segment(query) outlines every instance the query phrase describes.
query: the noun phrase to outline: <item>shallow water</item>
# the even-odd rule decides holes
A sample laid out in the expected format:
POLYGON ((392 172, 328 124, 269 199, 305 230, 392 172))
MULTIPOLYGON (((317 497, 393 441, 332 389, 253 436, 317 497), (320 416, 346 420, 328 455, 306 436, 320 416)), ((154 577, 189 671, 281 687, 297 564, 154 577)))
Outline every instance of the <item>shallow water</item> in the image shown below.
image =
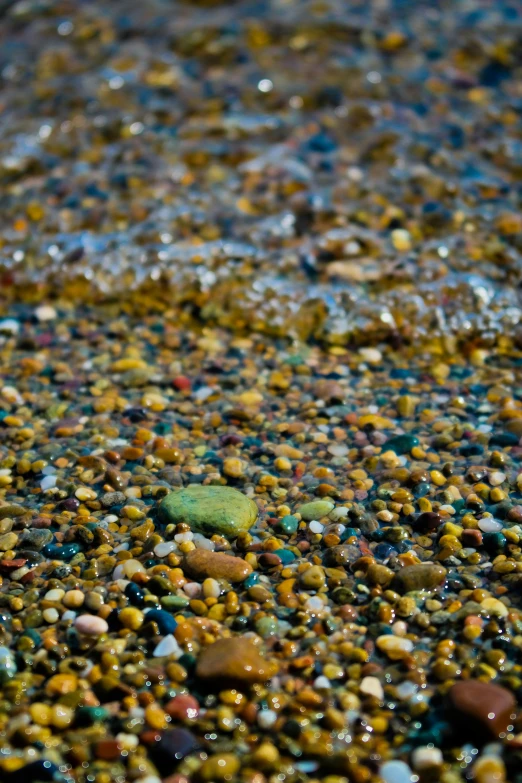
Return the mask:
POLYGON ((199 318, 222 325, 336 342, 417 341, 445 335, 444 348, 515 337, 522 315, 519 285, 522 273, 521 162, 521 13, 516 4, 476 2, 419 3, 395 2, 240 2, 210 5, 127 1, 114 4, 29 2, 4 4, 1 37, 0 179, 2 183, 0 255, 4 296, 122 299, 139 292, 138 302, 183 307, 199 318))

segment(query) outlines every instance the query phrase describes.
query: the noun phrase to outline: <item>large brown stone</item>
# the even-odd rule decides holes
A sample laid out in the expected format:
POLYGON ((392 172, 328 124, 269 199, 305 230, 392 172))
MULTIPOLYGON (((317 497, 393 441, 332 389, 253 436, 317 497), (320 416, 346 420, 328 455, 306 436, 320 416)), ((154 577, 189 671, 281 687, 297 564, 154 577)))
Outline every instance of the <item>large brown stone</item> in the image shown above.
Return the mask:
POLYGON ((515 698, 511 692, 497 684, 475 680, 457 682, 450 690, 448 695, 451 706, 455 712, 457 726, 467 726, 469 730, 478 731, 493 738, 497 738, 506 732, 508 727, 513 721, 516 705, 515 698))
POLYGON ((185 555, 183 562, 183 569, 188 575, 197 580, 204 580, 205 578, 224 579, 232 583, 238 583, 243 582, 252 571, 252 567, 245 561, 240 558, 222 553, 210 551, 200 548, 196 548, 185 555))
POLYGON ((225 638, 217 641, 202 651, 197 662, 196 673, 197 677, 203 680, 213 681, 219 684, 236 684, 240 687, 265 682, 277 673, 277 665, 264 659, 250 640, 239 638, 225 638))
POLYGON ((412 591, 427 590, 433 589, 444 582, 447 572, 443 566, 437 564, 425 563, 403 567, 395 576, 393 582, 393 586, 398 592, 403 593, 412 591))

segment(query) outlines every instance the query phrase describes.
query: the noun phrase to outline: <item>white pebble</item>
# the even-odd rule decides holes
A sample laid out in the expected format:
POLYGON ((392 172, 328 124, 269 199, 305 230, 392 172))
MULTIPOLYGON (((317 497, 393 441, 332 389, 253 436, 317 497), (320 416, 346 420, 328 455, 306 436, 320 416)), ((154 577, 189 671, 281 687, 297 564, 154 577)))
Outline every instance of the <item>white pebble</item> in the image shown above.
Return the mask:
POLYGON ((58 588, 48 590, 44 597, 45 600, 55 602, 61 601, 65 594, 65 590, 58 588))
POLYGON ((383 779, 384 783, 411 783, 412 777, 412 771, 408 765, 405 762, 396 760, 386 762, 380 767, 379 771, 380 777, 383 779))
POLYGON ((506 479, 506 474, 500 471, 495 471, 489 474, 489 483, 493 486, 497 486, 503 483, 506 479))
POLYGON ((328 446, 327 451, 332 455, 336 457, 342 457, 347 455, 349 450, 348 446, 344 444, 339 444, 335 443, 328 446))
POLYGON ((172 542, 163 542, 159 544, 154 548, 154 554, 159 558, 163 558, 168 556, 169 554, 177 549, 176 543, 172 542))
POLYGON ((145 572, 144 566, 138 561, 134 559, 129 559, 118 565, 114 570, 112 575, 114 580, 116 580, 127 577, 127 578, 131 578, 134 573, 141 572, 145 572))
POLYGON ((176 534, 174 537, 174 541, 177 543, 182 543, 188 541, 192 541, 194 536, 193 532, 189 531, 188 531, 184 533, 176 534))
POLYGON ((199 583, 195 582, 188 582, 182 588, 186 595, 193 599, 198 597, 201 593, 202 587, 199 583))
POLYGON ((184 653, 173 635, 166 635, 159 643, 154 650, 153 655, 155 657, 163 657, 172 656, 177 659, 184 653))
POLYGON ((329 519, 335 522, 341 519, 345 519, 348 515, 349 508, 342 506, 338 506, 331 511, 329 515, 329 519))
POLYGON ((426 746, 427 747, 419 747, 414 750, 412 754, 412 763, 415 770, 420 771, 436 766, 440 766, 443 762, 443 756, 441 751, 439 748, 426 746))
POLYGON ((360 692, 365 695, 369 695, 375 697, 380 701, 382 701, 384 697, 384 691, 381 683, 378 678, 371 676, 365 676, 362 680, 359 687, 360 692))
POLYGON ((273 710, 260 710, 257 716, 257 721, 259 726, 264 729, 268 729, 273 726, 277 719, 277 713, 273 710))
POLYGON ((116 735, 115 739, 122 748, 128 750, 133 750, 137 747, 139 743, 139 738, 135 735, 121 732, 116 735))
POLYGON ((309 525, 309 528, 312 533, 316 534, 320 534, 324 531, 324 526, 319 522, 315 520, 312 520, 309 525))
POLYGON ((40 305, 35 311, 36 318, 41 322, 46 321, 53 320, 57 317, 57 313, 55 309, 51 306, 47 305, 40 305))
POLYGON ((410 681, 404 681, 397 686, 396 691, 399 698, 403 700, 408 700, 417 693, 418 687, 416 684, 410 681))
POLYGON ((329 679, 323 675, 320 676, 315 679, 314 683, 314 687, 318 689, 330 689, 331 687, 331 683, 329 679))
POLYGON ((94 615, 86 614, 78 617, 75 622, 75 627, 80 633, 91 636, 100 636, 108 631, 108 623, 102 618, 94 615))
POLYGON ((493 532, 497 532, 501 531, 503 527, 502 523, 492 517, 484 517, 478 521, 478 526, 481 531, 486 533, 493 532))
POLYGON ((322 600, 317 596, 312 596, 306 601, 305 606, 308 610, 315 611, 324 609, 324 605, 322 600))
POLYGON ((70 610, 66 610, 62 615, 61 620, 66 622, 70 621, 74 621, 77 615, 75 611, 70 610))
POLYGON ((52 624, 57 622, 59 618, 59 612, 54 608, 48 608, 43 611, 43 617, 46 622, 52 624))
POLYGON ((210 551, 215 551, 215 543, 206 538, 200 534, 194 534, 193 538, 193 542, 197 548, 201 548, 210 551))
POLYGON ((0 322, 0 332, 7 333, 16 334, 19 332, 20 326, 19 322, 13 319, 5 319, 0 322))
POLYGON ((372 364, 380 362, 382 358, 382 355, 380 351, 374 348, 361 348, 358 352, 360 357, 366 362, 372 364))
POLYGON ((40 482, 40 486, 43 492, 44 491, 55 487, 57 482, 57 477, 54 475, 46 475, 40 482))

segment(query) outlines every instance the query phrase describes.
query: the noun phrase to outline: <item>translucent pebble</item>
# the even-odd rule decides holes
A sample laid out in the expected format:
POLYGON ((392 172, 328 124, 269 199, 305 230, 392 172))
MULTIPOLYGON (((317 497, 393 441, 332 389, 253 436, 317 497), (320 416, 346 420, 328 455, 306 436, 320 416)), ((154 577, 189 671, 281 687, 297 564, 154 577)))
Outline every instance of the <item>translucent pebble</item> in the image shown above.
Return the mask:
POLYGON ((493 486, 497 486, 503 483, 506 479, 506 474, 500 471, 495 471, 489 474, 489 483, 493 486))
POLYGON ((64 590, 60 588, 55 588, 48 591, 47 592, 44 597, 45 600, 55 602, 61 601, 65 594, 64 590))
POLYGON ((54 475, 47 475, 41 480, 40 485, 42 491, 44 491, 55 487, 57 482, 57 477, 54 475))
POLYGON ((173 635, 169 634, 161 640, 154 650, 153 655, 155 657, 161 657, 172 656, 177 659, 184 653, 179 646, 178 643, 173 635))
POLYGON ((403 700, 407 700, 416 694, 418 687, 416 684, 410 681, 404 681, 397 686, 396 691, 398 697, 403 700))
POLYGON ((503 527, 502 523, 495 519, 491 517, 486 517, 478 521, 478 526, 481 531, 486 533, 493 532, 497 532, 501 531, 503 527))
POLYGON ((126 577, 131 578, 134 573, 139 572, 145 572, 144 566, 138 561, 134 559, 129 560, 125 561, 117 566, 116 567, 113 572, 113 579, 116 580, 126 577))
POLYGON ((317 677, 315 681, 314 682, 314 687, 320 689, 327 689, 331 688, 331 684, 330 680, 326 677, 322 675, 322 676, 317 677))
POLYGON ((193 532, 189 531, 175 535, 174 540, 175 542, 180 543, 188 541, 192 541, 194 536, 193 532))
POLYGON ((48 608, 43 611, 43 617, 46 622, 52 624, 57 622, 59 618, 59 612, 54 608, 48 608))
POLYGON ((74 621, 76 617, 76 612, 75 612, 71 610, 68 610, 62 614, 61 620, 66 622, 70 621, 74 621))
POLYGON ((384 691, 381 682, 377 677, 371 676, 365 676, 361 681, 359 688, 360 692, 364 695, 372 696, 381 701, 384 697, 384 691))
POLYGON ((330 519, 335 522, 344 519, 348 516, 349 508, 342 506, 338 506, 331 511, 329 515, 330 519))
POLYGON ((412 754, 412 763, 415 770, 420 771, 432 767, 441 765, 443 762, 443 758, 441 750, 439 748, 426 746, 427 747, 419 747, 414 750, 412 754))
POLYGON ((334 444, 329 445, 327 451, 332 455, 337 457, 341 457, 346 456, 349 450, 348 446, 344 444, 338 444, 334 443, 334 444))
POLYGON ((167 557, 169 554, 177 549, 177 545, 173 542, 164 542, 157 545, 154 549, 154 553, 156 557, 161 558, 167 557))
POLYGON ((205 549, 209 551, 215 551, 215 543, 206 538, 200 534, 194 534, 192 541, 198 549, 199 548, 205 549))
POLYGON ((320 610, 325 608, 323 603, 321 599, 317 596, 313 596, 307 600, 305 605, 307 609, 309 609, 313 611, 320 610))
POLYGON ((310 531, 315 534, 320 534, 324 531, 324 526, 319 522, 315 520, 314 519, 311 523, 310 521, 309 527, 310 531))
POLYGON ((379 768, 379 773, 384 783, 412 783, 412 771, 408 765, 405 762, 396 760, 386 762, 379 768))
POLYGON ((185 593, 192 599, 197 598, 202 591, 202 587, 199 583, 195 582, 188 582, 182 588, 185 593))
POLYGON ((277 717, 277 713, 272 710, 260 710, 257 716, 257 720, 258 724, 261 728, 266 729, 270 728, 276 721, 277 717))

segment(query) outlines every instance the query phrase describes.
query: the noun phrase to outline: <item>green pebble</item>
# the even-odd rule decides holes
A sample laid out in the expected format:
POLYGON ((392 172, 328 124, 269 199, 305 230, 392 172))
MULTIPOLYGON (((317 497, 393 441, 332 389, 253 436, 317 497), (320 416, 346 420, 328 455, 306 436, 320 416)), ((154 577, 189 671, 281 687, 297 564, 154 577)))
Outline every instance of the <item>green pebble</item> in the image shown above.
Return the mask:
POLYGON ((81 706, 76 711, 76 720, 79 725, 89 725, 106 720, 108 717, 108 712, 104 707, 100 706, 88 707, 90 706, 81 706))
POLYGON ((304 521, 320 520, 323 517, 328 515, 334 508, 334 503, 326 500, 317 500, 305 504, 298 509, 304 521))
POLYGON ((161 606, 165 609, 182 609, 188 606, 191 600, 187 597, 179 595, 164 595, 160 600, 161 606))
POLYGON ((248 498, 239 491, 227 486, 210 486, 192 485, 184 489, 169 494, 162 501, 159 509, 161 518, 166 524, 170 523, 175 524, 183 522, 189 525, 192 531, 208 536, 216 534, 229 538, 235 538, 241 533, 249 530, 257 519, 258 510, 254 501, 248 498))
POLYGON ((263 638, 268 638, 277 634, 278 624, 276 619, 271 617, 265 616, 267 617, 263 617, 255 623, 255 628, 257 633, 263 638))
POLYGON ((292 535, 297 531, 299 523, 298 519, 292 515, 286 515, 280 519, 277 525, 278 530, 288 535, 292 535))
POLYGON ((420 442, 416 436, 404 434, 392 438, 383 445, 383 451, 392 450, 397 454, 402 454, 409 453, 414 447, 419 446, 420 442))

